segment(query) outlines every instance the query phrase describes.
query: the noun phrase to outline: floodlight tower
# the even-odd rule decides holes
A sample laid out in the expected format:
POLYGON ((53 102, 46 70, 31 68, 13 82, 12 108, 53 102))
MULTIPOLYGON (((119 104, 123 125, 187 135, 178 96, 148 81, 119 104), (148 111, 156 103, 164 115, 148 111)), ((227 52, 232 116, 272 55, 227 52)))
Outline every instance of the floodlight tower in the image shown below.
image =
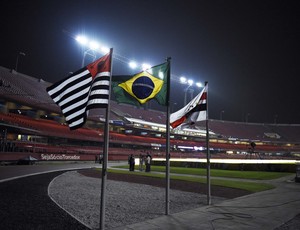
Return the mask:
MULTIPOLYGON (((181 78, 180 76, 180 80, 181 84, 188 84, 188 85, 184 90, 184 107, 187 103, 187 94, 189 90, 191 93, 191 98, 193 98, 193 92, 195 91, 190 88, 194 85, 194 81, 191 79, 187 79, 187 78, 182 76, 181 78)), ((196 85, 198 87, 202 87, 202 84, 199 82, 197 82, 196 85)))
POLYGON ((130 61, 129 60, 128 65, 131 69, 135 69, 139 68, 140 71, 150 71, 152 66, 151 64, 147 63, 138 64, 138 63, 134 61, 130 61))
POLYGON ((220 118, 221 122, 223 119, 223 115, 225 112, 226 111, 222 110, 220 112, 220 118))
POLYGON ((82 66, 83 68, 85 64, 85 60, 86 56, 88 56, 92 57, 92 59, 94 62, 97 56, 97 52, 102 53, 108 53, 109 51, 110 50, 106 47, 100 47, 100 45, 97 41, 93 40, 90 40, 86 37, 82 35, 79 35, 75 38, 78 43, 84 47, 86 47, 88 48, 84 51, 83 56, 82 62, 82 66))
POLYGON ((18 67, 19 59, 20 56, 24 56, 27 55, 23 52, 19 52, 17 56, 16 61, 15 69, 17 72, 18 67))
POLYGON ((92 61, 95 61, 96 57, 95 51, 93 49, 89 49, 85 51, 84 52, 82 62, 82 67, 84 67, 85 61, 85 59, 87 55, 92 57, 92 61))
POLYGON ((76 40, 82 45, 85 46, 89 47, 88 48, 88 49, 84 51, 83 56, 82 63, 82 67, 84 67, 84 62, 87 55, 91 56, 93 61, 97 58, 96 57, 95 50, 99 48, 99 44, 95 41, 88 41, 88 39, 87 38, 82 36, 83 37, 78 36, 76 40))

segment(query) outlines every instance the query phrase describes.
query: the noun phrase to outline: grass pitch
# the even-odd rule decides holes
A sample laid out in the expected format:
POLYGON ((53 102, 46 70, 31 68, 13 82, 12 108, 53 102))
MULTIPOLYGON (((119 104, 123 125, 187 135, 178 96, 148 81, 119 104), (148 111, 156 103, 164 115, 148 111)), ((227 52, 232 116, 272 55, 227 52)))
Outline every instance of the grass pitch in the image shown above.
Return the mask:
MULTIPOLYGON (((252 192, 257 192, 266 190, 275 188, 274 186, 266 181, 286 176, 291 175, 291 173, 274 172, 254 171, 240 171, 228 170, 210 169, 211 179, 211 185, 216 185, 220 186, 233 188, 246 190, 252 192), (259 182, 252 180, 260 180, 259 182)), ((206 175, 206 169, 200 168, 192 168, 174 167, 170 167, 170 179, 175 180, 182 180, 196 182, 205 184, 207 182, 206 175)), ((110 172, 117 173, 135 174, 136 175, 156 177, 161 178, 165 178, 165 166, 151 166, 151 173, 145 173, 144 171, 140 171, 130 172, 126 170, 119 170, 122 169, 128 169, 128 165, 113 167, 117 169, 109 169, 110 172)))

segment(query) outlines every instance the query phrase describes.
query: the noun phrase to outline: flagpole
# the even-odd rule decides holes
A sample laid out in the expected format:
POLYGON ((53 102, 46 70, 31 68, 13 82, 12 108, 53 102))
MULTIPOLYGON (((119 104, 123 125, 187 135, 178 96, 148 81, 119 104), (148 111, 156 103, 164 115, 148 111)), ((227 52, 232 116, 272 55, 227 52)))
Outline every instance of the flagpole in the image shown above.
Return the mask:
POLYGON ((211 205, 211 190, 210 173, 210 156, 209 139, 209 124, 208 107, 208 82, 205 82, 205 87, 207 87, 206 106, 206 139, 207 157, 207 205, 211 205))
POLYGON ((101 194, 100 213, 100 230, 103 230, 105 226, 105 195, 107 175, 108 152, 109 144, 109 133, 110 105, 110 94, 111 90, 112 72, 112 56, 113 50, 111 47, 110 52, 110 61, 111 65, 110 70, 109 91, 108 98, 108 104, 106 110, 106 115, 104 131, 104 148, 102 166, 102 173, 101 194))
POLYGON ((167 84, 167 111, 166 130, 166 197, 165 214, 168 215, 169 215, 169 198, 170 180, 170 137, 170 79, 170 62, 171 58, 169 56, 167 59, 168 65, 167 84))

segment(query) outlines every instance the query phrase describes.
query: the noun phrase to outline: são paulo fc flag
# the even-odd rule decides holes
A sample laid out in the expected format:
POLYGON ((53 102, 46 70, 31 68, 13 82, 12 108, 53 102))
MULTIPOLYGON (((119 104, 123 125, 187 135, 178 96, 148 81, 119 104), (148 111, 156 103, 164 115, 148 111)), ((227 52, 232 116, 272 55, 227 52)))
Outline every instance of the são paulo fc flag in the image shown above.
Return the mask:
POLYGON ((176 112, 172 113, 170 116, 170 124, 172 128, 175 128, 179 126, 184 124, 189 125, 191 125, 198 121, 206 120, 207 106, 207 84, 206 84, 202 91, 184 107, 176 112))
POLYGON ((107 108, 109 102, 111 67, 111 63, 112 49, 109 53, 90 64, 75 72, 66 78, 52 85, 46 89, 48 93, 53 100, 60 108, 71 130, 73 130, 82 127, 85 123, 89 110, 93 108, 107 108))

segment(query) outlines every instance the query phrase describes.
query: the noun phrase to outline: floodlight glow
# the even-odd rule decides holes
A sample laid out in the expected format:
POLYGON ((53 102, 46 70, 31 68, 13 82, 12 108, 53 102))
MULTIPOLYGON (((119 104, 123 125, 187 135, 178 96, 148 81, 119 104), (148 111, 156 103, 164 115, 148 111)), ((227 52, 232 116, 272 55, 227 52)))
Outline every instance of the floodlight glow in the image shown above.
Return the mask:
POLYGON ((163 80, 164 78, 164 73, 160 71, 158 74, 159 78, 163 80))
POLYGON ((107 47, 101 47, 100 49, 103 53, 107 53, 111 50, 107 47))
POLYGON ((142 65, 142 70, 144 71, 151 68, 151 65, 145 63, 143 64, 142 65))
POLYGON ((183 149, 195 149, 193 147, 189 146, 177 146, 178 148, 183 149))
POLYGON ((100 44, 95 41, 90 41, 89 46, 90 49, 95 50, 99 48, 100 46, 98 45, 100 44))
POLYGON ((197 147, 199 146, 194 146, 194 150, 196 150, 197 152, 197 150, 201 151, 205 150, 204 147, 201 146, 197 147))
POLYGON ((182 83, 186 83, 187 81, 187 79, 183 76, 181 77, 180 78, 180 82, 182 83))
POLYGON ((190 79, 187 81, 190 86, 193 85, 194 81, 193 83, 193 80, 190 79))
POLYGON ((201 86, 202 88, 202 85, 199 81, 198 83, 197 81, 196 86, 200 88, 201 86))
MULTIPOLYGON (((238 164, 296 164, 300 162, 296 160, 280 160, 282 159, 274 160, 267 160, 262 159, 258 160, 254 159, 211 159, 211 163, 219 163, 238 164)), ((171 158, 170 161, 177 162, 199 162, 204 163, 208 160, 207 159, 191 158, 171 158)), ((151 160, 156 161, 163 161, 163 162, 167 159, 163 158, 154 158, 151 160)))
POLYGON ((133 61, 132 60, 129 64, 129 67, 133 69, 137 68, 137 63, 133 61))
POLYGON ((79 35, 76 37, 76 41, 83 45, 86 45, 88 43, 88 39, 84 36, 79 35))

